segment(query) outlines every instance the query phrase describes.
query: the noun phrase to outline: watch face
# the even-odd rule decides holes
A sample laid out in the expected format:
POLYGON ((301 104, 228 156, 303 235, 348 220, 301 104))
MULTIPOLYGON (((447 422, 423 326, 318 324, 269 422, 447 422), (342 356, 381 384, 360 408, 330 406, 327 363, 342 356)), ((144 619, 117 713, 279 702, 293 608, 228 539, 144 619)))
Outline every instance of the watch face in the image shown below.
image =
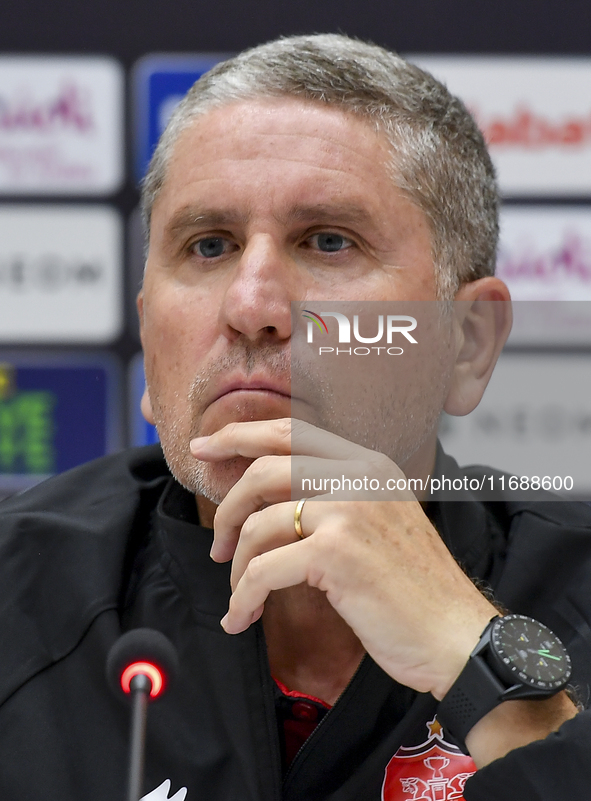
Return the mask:
POLYGON ((492 630, 491 639, 494 651, 505 667, 518 680, 543 690, 554 691, 564 686, 570 677, 571 667, 570 657, 558 637, 547 627, 531 618, 520 615, 508 615, 495 621, 492 630))

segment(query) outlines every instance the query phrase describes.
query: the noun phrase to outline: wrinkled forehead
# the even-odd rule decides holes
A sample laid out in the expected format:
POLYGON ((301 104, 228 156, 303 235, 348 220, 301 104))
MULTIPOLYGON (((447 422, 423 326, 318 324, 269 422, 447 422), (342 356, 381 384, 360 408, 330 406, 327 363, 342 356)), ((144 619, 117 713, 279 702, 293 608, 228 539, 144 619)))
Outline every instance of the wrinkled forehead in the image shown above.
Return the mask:
POLYGON ((313 150, 316 156, 324 158, 324 166, 330 168, 332 159, 338 161, 344 154, 366 157, 368 169, 378 161, 384 166, 391 161, 392 154, 389 139, 373 122, 343 107, 291 97, 257 97, 226 103, 203 111, 187 122, 171 144, 164 183, 176 177, 175 168, 180 163, 181 174, 190 161, 205 163, 214 157, 247 160, 254 157, 267 158, 296 158, 313 150))

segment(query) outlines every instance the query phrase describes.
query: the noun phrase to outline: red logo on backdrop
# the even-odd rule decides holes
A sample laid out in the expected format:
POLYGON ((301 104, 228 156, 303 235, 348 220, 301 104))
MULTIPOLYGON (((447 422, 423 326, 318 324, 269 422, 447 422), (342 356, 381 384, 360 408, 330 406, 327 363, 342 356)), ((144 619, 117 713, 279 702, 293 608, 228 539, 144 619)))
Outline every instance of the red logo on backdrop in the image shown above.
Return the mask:
POLYGON ((538 149, 550 147, 583 147, 591 144, 591 113, 587 116, 567 115, 560 119, 551 119, 541 113, 536 113, 525 105, 520 105, 507 115, 498 114, 487 117, 480 114, 478 108, 470 107, 489 145, 496 146, 518 146, 527 149, 538 149))
POLYGON ((419 745, 412 747, 400 747, 387 765, 382 792, 382 801, 463 801, 463 788, 467 780, 477 769, 471 757, 465 755, 455 746, 445 741, 442 728, 435 716, 427 725, 429 732, 427 740, 419 745))

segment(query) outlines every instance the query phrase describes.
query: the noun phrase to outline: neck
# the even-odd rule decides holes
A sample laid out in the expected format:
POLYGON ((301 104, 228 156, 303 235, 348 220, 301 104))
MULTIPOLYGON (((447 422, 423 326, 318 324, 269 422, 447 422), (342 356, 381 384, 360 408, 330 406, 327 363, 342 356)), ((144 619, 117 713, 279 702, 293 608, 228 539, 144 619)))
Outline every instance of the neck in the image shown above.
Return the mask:
POLYGON ((318 697, 330 704, 334 704, 353 676, 364 654, 364 649, 356 635, 335 611, 320 590, 303 584, 283 590, 272 592, 266 602, 263 617, 263 622, 271 671, 272 675, 290 689, 318 697))
POLYGON ((209 528, 213 528, 213 523, 217 506, 218 505, 201 495, 195 495, 200 525, 209 528))
POLYGON ((402 466, 403 472, 408 479, 412 478, 421 479, 423 483, 423 490, 414 493, 418 501, 423 501, 424 497, 428 494, 428 489, 425 485, 427 478, 433 475, 435 468, 437 449, 437 429, 430 434, 430 435, 411 457, 402 466))

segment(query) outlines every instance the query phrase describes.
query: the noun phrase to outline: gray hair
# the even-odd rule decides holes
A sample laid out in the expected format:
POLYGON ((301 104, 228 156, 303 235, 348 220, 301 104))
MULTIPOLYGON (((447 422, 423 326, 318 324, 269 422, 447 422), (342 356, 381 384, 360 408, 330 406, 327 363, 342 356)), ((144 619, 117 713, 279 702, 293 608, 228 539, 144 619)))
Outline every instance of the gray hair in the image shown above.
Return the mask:
POLYGON ((181 133, 199 116, 214 108, 249 99, 287 96, 337 107, 364 119, 388 138, 391 151, 390 173, 395 184, 427 217, 431 229, 432 251, 439 297, 450 300, 461 284, 494 274, 498 233, 498 195, 493 166, 482 135, 463 103, 428 73, 383 48, 331 33, 282 38, 246 51, 216 66, 198 80, 175 110, 153 156, 142 186, 142 207, 148 231, 152 207, 165 180, 170 156, 181 133))

